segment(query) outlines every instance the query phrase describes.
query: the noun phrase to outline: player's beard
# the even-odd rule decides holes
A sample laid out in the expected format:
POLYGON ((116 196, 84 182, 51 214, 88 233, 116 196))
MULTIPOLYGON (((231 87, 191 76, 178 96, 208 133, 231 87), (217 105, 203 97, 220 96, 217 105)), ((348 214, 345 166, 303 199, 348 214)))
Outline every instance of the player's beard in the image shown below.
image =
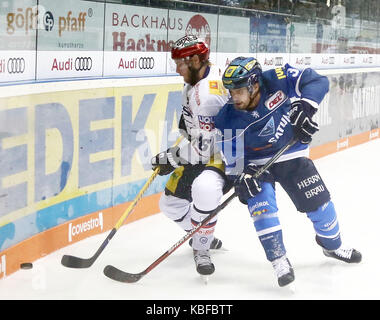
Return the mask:
POLYGON ((199 80, 199 71, 201 68, 200 69, 196 69, 190 66, 188 66, 189 72, 189 79, 188 83, 192 86, 194 86, 199 80))

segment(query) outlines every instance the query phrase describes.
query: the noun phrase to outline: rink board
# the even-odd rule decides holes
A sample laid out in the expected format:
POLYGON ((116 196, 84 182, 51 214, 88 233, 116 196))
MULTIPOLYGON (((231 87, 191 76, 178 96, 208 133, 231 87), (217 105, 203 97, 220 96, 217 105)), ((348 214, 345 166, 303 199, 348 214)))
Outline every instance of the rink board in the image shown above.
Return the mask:
MULTIPOLYGON (((172 144, 177 137, 176 126, 180 115, 182 83, 179 78, 158 78, 99 81, 84 81, 8 87, 2 89, 0 93, 0 152, 3 171, 0 170, 0 271, 0 278, 19 270, 20 263, 33 261, 56 250, 93 235, 109 231, 116 223, 152 173, 149 162, 152 155, 172 144)), ((380 109, 380 98, 379 73, 346 73, 329 75, 330 91, 322 103, 317 115, 321 130, 316 135, 311 146, 311 157, 315 159, 379 137, 380 109)), ((126 221, 128 223, 158 212, 158 199, 166 181, 167 177, 158 177, 126 221)))

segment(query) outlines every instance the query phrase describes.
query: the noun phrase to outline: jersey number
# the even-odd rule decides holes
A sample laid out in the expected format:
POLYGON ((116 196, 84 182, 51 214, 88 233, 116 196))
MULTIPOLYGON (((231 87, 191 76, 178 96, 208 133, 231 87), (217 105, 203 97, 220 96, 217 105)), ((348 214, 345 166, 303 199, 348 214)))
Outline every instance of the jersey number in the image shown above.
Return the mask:
POLYGON ((297 77, 298 77, 300 71, 298 69, 290 68, 288 70, 288 74, 292 75, 291 76, 296 78, 297 77))

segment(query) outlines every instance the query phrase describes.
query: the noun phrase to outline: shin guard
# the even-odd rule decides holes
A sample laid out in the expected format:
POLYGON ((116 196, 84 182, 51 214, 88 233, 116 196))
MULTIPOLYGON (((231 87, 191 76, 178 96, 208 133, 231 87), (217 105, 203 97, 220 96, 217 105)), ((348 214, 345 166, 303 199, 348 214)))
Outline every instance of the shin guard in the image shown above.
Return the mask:
POLYGON ((312 222, 316 233, 317 239, 317 243, 327 250, 335 250, 339 248, 341 244, 341 240, 340 236, 339 225, 335 209, 333 203, 330 201, 319 207, 316 211, 306 213, 308 217, 312 222))
POLYGON ((267 259, 270 261, 277 259, 286 254, 285 247, 283 241, 282 230, 279 219, 277 214, 278 210, 276 203, 274 188, 271 183, 262 183, 262 191, 254 197, 248 200, 248 206, 250 214, 253 219, 255 228, 260 241, 264 249, 267 259))
MULTIPOLYGON (((215 217, 212 219, 197 232, 193 235, 192 240, 193 238, 192 246, 194 250, 209 250, 212 242, 214 238, 214 233, 217 220, 217 217, 215 217)), ((209 211, 202 211, 198 209, 193 205, 193 210, 198 214, 192 214, 191 224, 192 223, 194 228, 209 215, 213 212, 213 210, 209 211)))

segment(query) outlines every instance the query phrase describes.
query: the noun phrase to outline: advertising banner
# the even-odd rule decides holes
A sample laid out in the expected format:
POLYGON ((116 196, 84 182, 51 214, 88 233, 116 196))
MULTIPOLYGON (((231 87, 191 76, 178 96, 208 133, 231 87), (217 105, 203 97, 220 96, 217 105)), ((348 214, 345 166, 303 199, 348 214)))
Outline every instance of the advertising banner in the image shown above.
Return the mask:
POLYGON ((380 89, 379 80, 380 76, 378 72, 359 72, 357 73, 346 73, 330 75, 328 77, 330 84, 330 90, 320 105, 319 110, 313 118, 320 126, 319 132, 315 134, 311 146, 316 146, 323 145, 329 142, 333 142, 337 145, 337 149, 332 152, 340 151, 340 149, 349 147, 347 138, 365 132, 371 132, 369 139, 375 138, 380 127, 380 89))
POLYGON ((145 76, 154 74, 155 75, 164 75, 166 72, 166 52, 118 52, 104 51, 104 76, 145 76))
POLYGON ((272 15, 267 15, 265 16, 254 16, 250 17, 250 24, 251 42, 252 40, 251 47, 252 49, 257 48, 252 52, 269 52, 271 53, 286 52, 287 25, 283 17, 276 16, 272 15), (257 36, 257 43, 255 43, 256 39, 255 33, 257 36))
POLYGON ((248 57, 252 57, 257 59, 261 66, 263 71, 267 71, 267 70, 283 66, 290 61, 290 54, 286 53, 255 53, 238 52, 234 53, 217 53, 217 64, 222 71, 223 72, 231 62, 235 58, 241 56, 248 57))
POLYGON ((2 0, 0 6, 0 82, 7 82, 27 80, 31 80, 35 79, 36 36, 38 20, 37 0, 2 0))
POLYGON ((37 71, 36 75, 37 79, 55 79, 66 78, 100 76, 102 75, 103 59, 103 53, 100 51, 39 51, 37 55, 37 71))
POLYGON ((309 67, 317 69, 331 69, 365 67, 375 67, 377 62, 377 55, 365 54, 350 54, 328 53, 322 53, 318 54, 314 53, 293 53, 289 55, 289 63, 293 66, 302 69, 309 67))
POLYGON ((141 7, 135 6, 111 4, 106 4, 105 44, 104 48, 105 52, 104 76, 109 76, 114 75, 125 76, 175 74, 175 65, 170 56, 170 49, 174 42, 181 37, 187 34, 193 34, 205 39, 212 52, 216 52, 217 30, 217 15, 205 14, 195 14, 191 12, 141 7))
POLYGON ((166 73, 166 54, 169 49, 169 45, 167 41, 167 33, 168 28, 180 28, 182 21, 170 21, 167 16, 169 11, 162 9, 158 9, 112 4, 106 4, 106 10, 105 21, 104 76, 130 76, 161 75, 166 73))
POLYGON ((104 12, 104 4, 95 2, 71 0, 67 1, 53 0, 39 0, 40 6, 45 10, 43 14, 42 25, 38 31, 37 72, 37 79, 102 76, 103 52, 103 34, 104 12))
POLYGON ((39 16, 38 13, 37 0, 2 0, 0 4, 0 50, 36 50, 36 33, 39 16))
MULTIPOLYGON (((57 91, 4 97, 0 100, 0 251, 24 239, 62 223, 90 213, 103 210, 133 200, 151 174, 151 158, 160 151, 165 150, 177 139, 177 126, 181 110, 181 96, 182 83, 168 84, 157 78, 156 81, 138 85, 123 80, 123 86, 106 88, 76 89, 76 81, 63 84, 58 91, 56 83, 49 85, 57 91), (65 87, 71 89, 61 90, 65 87)), ((168 177, 157 177, 143 196, 161 192, 168 177)), ((76 232, 73 223, 71 237, 75 238, 76 232)), ((97 216, 99 227, 103 217, 97 216)))
POLYGON ((298 69, 302 69, 310 67, 318 69, 327 68, 331 68, 339 66, 339 55, 335 54, 325 54, 297 53, 293 53, 289 55, 289 64, 298 69))
POLYGON ((104 10, 104 4, 96 2, 72 0, 65 1, 57 0, 39 0, 40 7, 44 8, 45 12, 42 21, 43 26, 38 33, 38 50, 49 51, 103 51, 103 32, 104 10))
POLYGON ((257 52, 256 57, 261 65, 263 71, 284 66, 287 62, 288 64, 290 59, 290 54, 286 53, 258 53, 257 52))
POLYGON ((169 50, 170 44, 167 40, 167 34, 169 29, 183 29, 183 19, 172 19, 168 18, 168 10, 116 4, 109 3, 106 5, 105 26, 105 43, 104 50, 118 52, 165 52, 169 50))
POLYGON ((0 51, 0 82, 8 82, 28 80, 35 80, 35 69, 36 51, 29 51, 25 50, 21 51, 20 50, 14 51, 7 50, 5 51, 0 51))

